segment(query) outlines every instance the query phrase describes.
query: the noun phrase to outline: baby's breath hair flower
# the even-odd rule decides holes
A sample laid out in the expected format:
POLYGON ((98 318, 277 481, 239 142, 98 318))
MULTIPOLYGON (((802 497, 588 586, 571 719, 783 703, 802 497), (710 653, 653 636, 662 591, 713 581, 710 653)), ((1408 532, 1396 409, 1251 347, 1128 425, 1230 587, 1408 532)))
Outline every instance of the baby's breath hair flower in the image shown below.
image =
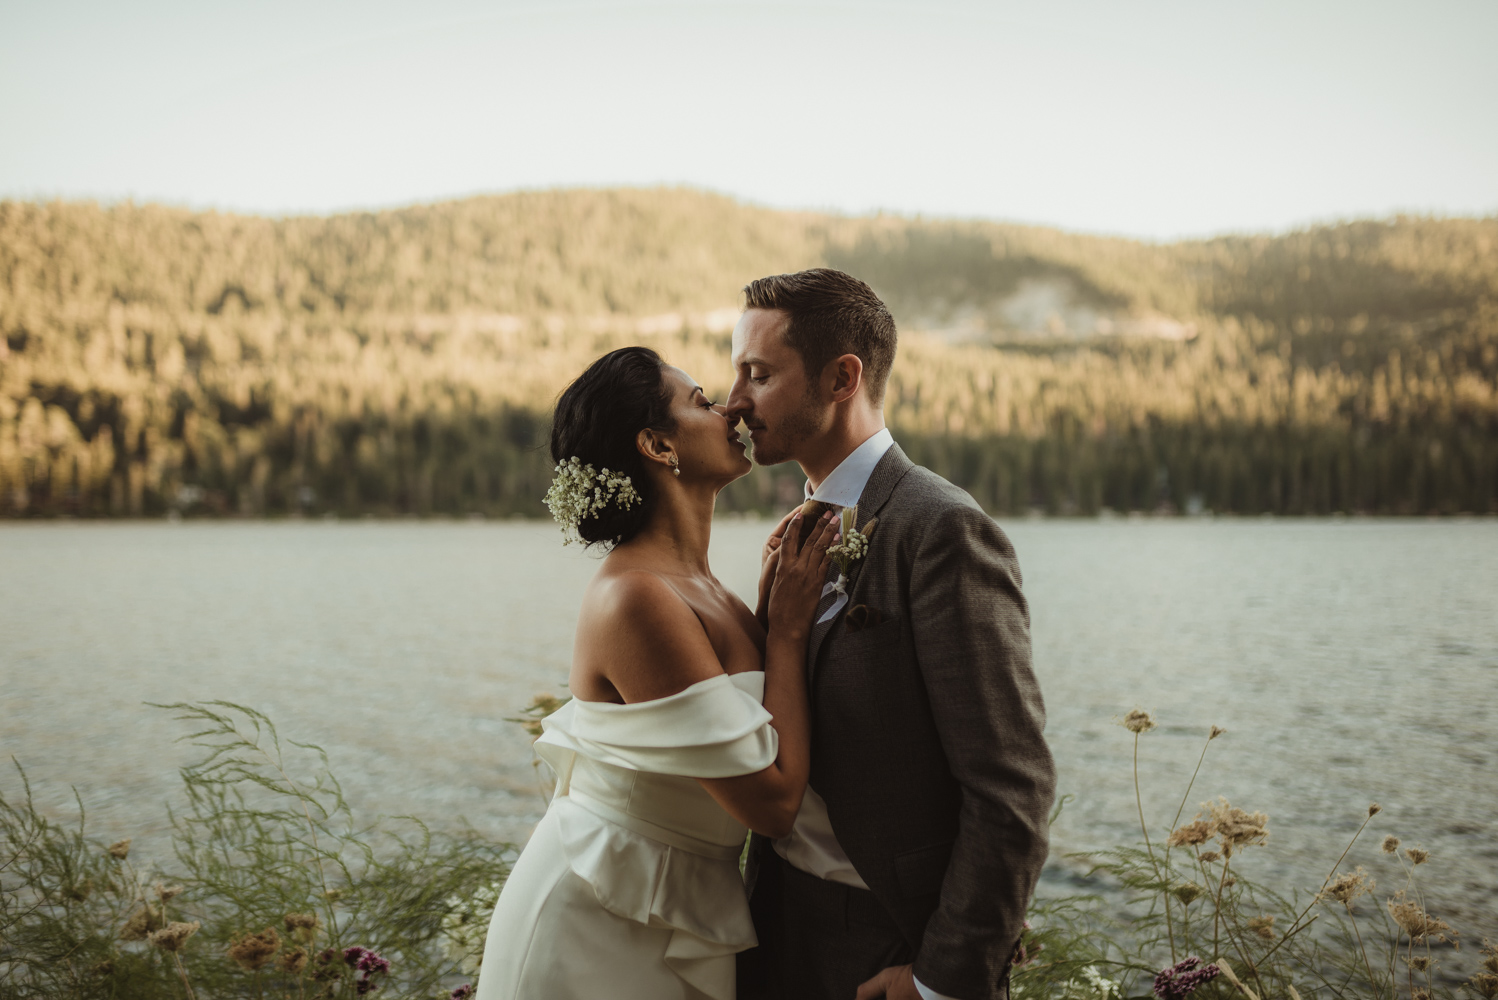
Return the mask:
POLYGON ((1142 709, 1137 708, 1128 712, 1123 721, 1123 726, 1132 733, 1141 734, 1156 728, 1157 724, 1152 715, 1142 709))
POLYGON ((612 502, 628 510, 643 501, 629 476, 604 468, 601 472, 590 464, 582 463, 576 455, 556 465, 554 480, 543 499, 556 521, 561 525, 566 545, 576 540, 578 525, 587 517, 594 517, 612 502))
POLYGON ((1381 852, 1385 854, 1395 854, 1401 842, 1399 838, 1391 834, 1385 836, 1381 844, 1381 852))

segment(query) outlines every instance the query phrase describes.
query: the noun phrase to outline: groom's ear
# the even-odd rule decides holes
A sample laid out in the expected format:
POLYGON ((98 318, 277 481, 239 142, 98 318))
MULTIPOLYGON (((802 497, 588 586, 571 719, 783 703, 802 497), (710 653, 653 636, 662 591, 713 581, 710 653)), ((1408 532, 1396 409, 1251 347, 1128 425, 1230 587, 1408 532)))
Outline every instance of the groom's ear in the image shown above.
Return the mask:
POLYGON ((831 395, 834 402, 843 402, 853 397, 862 385, 863 369, 863 361, 855 354, 844 354, 830 361, 824 372, 824 380, 830 379, 831 395))

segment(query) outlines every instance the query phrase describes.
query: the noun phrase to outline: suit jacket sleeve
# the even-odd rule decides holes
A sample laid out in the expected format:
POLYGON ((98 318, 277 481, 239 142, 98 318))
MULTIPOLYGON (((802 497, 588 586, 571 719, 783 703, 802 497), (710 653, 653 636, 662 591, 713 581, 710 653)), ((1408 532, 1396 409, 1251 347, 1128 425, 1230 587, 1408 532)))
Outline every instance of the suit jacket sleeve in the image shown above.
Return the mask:
POLYGON ((1002 983, 1048 848, 1048 817, 1054 795, 1054 763, 1043 737, 1044 705, 1032 668, 1028 612, 1014 549, 992 518, 975 507, 954 505, 930 521, 915 550, 909 597, 914 646, 943 750, 962 792, 958 829, 937 909, 929 921, 915 964, 915 977, 936 992, 965 1000, 992 997, 1002 983))

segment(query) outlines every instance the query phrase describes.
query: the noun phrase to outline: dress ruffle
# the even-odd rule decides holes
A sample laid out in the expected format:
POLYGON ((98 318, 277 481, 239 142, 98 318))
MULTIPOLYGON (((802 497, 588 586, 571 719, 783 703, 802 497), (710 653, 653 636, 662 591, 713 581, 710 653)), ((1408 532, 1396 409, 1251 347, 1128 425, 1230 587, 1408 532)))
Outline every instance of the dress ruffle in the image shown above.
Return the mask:
POLYGON ((556 774, 557 788, 551 808, 555 813, 570 871, 589 884, 603 909, 625 919, 673 931, 663 959, 677 976, 714 1000, 734 998, 734 955, 757 943, 737 862, 747 830, 727 816, 694 779, 749 775, 772 764, 778 751, 778 737, 762 704, 764 674, 752 672, 712 677, 664 699, 625 705, 572 701, 546 719, 535 749, 556 774), (631 778, 617 769, 641 772, 631 778))

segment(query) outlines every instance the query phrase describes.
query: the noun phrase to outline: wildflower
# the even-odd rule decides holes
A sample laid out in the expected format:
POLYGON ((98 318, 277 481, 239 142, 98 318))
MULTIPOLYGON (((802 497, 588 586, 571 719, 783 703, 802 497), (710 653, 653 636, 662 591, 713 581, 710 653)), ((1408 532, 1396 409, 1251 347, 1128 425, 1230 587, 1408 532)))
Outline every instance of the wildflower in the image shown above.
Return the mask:
POLYGON ((1229 875, 1222 880, 1221 885, 1224 888, 1230 888, 1235 885, 1237 880, 1234 876, 1229 875))
POLYGON ((150 944, 166 952, 177 952, 181 950, 187 940, 200 929, 201 925, 199 921, 185 922, 174 922, 169 923, 165 928, 149 933, 148 938, 150 944))
POLYGON ((1373 817, 1382 811, 1382 807, 1376 802, 1369 805, 1368 810, 1368 817, 1373 817))
POLYGON ((474 992, 474 987, 470 984, 464 983, 450 992, 449 1000, 470 1000, 474 992))
POLYGON ((1171 833, 1167 839, 1167 845, 1171 847, 1188 846, 1195 846, 1206 842, 1212 835, 1211 825, 1207 822, 1200 819, 1179 828, 1171 833))
POLYGON ((1128 713, 1123 720, 1124 727, 1136 735, 1144 733, 1156 728, 1157 723, 1151 714, 1141 709, 1136 708, 1128 713))
POLYGON ((173 899, 183 892, 183 887, 179 885, 169 886, 158 884, 155 889, 159 899, 164 903, 173 899))
POLYGON ((1208 864, 1214 863, 1220 860, 1222 856, 1219 852, 1213 851, 1207 851, 1198 855, 1199 860, 1208 864))
POLYGON ((298 947, 282 954, 277 963, 279 969, 284 972, 292 974, 300 974, 308 964, 309 956, 305 949, 298 947))
POLYGON ((1405 850, 1406 857, 1415 865, 1419 865, 1425 863, 1429 858, 1429 851, 1420 847, 1412 847, 1405 850))
POLYGON ((1222 970, 1215 964, 1201 966, 1201 959, 1193 956, 1161 971, 1154 979, 1152 992, 1161 1000, 1181 1000, 1199 987, 1217 977, 1222 970))
POLYGON ((1172 892, 1185 907, 1205 893, 1205 888, 1193 882, 1185 882, 1174 887, 1172 892))
POLYGON ((1414 941, 1431 938, 1443 941, 1449 941, 1447 934, 1456 935, 1451 926, 1427 913, 1416 903, 1408 899, 1405 890, 1400 890, 1395 896, 1387 901, 1387 907, 1396 924, 1414 941))
POLYGON ((1411 991, 1411 1000, 1431 1000, 1431 995, 1429 991, 1423 988, 1416 988, 1411 991))
POLYGON ((256 971, 268 964, 280 948, 281 940, 274 928, 267 927, 263 932, 246 934, 231 945, 228 951, 229 959, 246 971, 256 971))
POLYGON ((1247 922, 1247 926, 1259 936, 1267 940, 1274 940, 1276 936, 1273 927, 1276 919, 1275 915, 1267 914, 1258 917, 1250 918, 1247 922))
POLYGON ((148 903, 144 903, 133 912, 120 931, 119 937, 126 941, 136 941, 145 940, 150 933, 163 927, 164 921, 160 910, 148 903))
POLYGON ((1267 828, 1268 816, 1261 812, 1249 813, 1231 805, 1225 797, 1219 797, 1216 803, 1202 803, 1210 812, 1211 833, 1219 838, 1224 857, 1231 857, 1235 848, 1265 843, 1269 835, 1267 828))
POLYGON ((1372 892, 1376 884, 1373 879, 1369 878, 1364 868, 1360 866, 1355 871, 1344 874, 1328 885, 1318 895, 1318 899, 1330 899, 1341 903, 1350 910, 1353 901, 1360 895, 1372 892))
POLYGON ((1399 838, 1391 834, 1384 837, 1380 848, 1382 853, 1387 854, 1395 854, 1401 842, 1399 838))
POLYGON ((1483 972, 1476 975, 1468 982, 1475 992, 1486 1000, 1494 1000, 1498 995, 1498 975, 1490 972, 1483 972))
POLYGON ((390 962, 372 950, 366 950, 358 962, 357 969, 362 972, 388 974, 390 970, 390 962))
POLYGON ((287 913, 283 919, 284 927, 289 937, 303 944, 311 944, 315 939, 319 922, 318 917, 312 913, 287 913))
POLYGON ((1405 960, 1408 967, 1413 971, 1419 973, 1427 972, 1430 968, 1432 963, 1429 957, 1424 955, 1419 955, 1410 957, 1405 960))
POLYGON ((1498 975, 1498 947, 1484 939, 1484 944, 1479 952, 1484 956, 1482 965, 1488 972, 1498 975))
POLYGON ((131 847, 132 838, 126 838, 109 845, 105 852, 111 857, 117 860, 123 860, 127 858, 131 847))

